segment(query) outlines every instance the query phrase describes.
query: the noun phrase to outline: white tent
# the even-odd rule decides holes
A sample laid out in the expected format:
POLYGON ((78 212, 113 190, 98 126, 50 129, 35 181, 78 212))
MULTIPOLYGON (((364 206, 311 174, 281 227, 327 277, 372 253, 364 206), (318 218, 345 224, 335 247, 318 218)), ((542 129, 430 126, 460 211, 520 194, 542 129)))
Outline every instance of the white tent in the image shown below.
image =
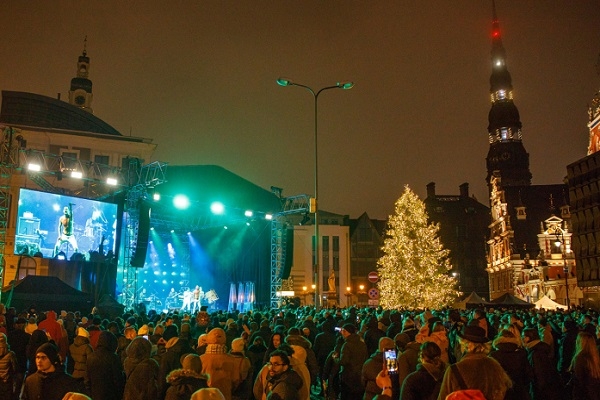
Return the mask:
POLYGON ((567 309, 567 306, 563 305, 560 304, 555 302, 545 295, 543 297, 536 302, 535 303, 535 307, 538 309, 543 308, 547 310, 553 310, 559 308, 563 309, 567 309))

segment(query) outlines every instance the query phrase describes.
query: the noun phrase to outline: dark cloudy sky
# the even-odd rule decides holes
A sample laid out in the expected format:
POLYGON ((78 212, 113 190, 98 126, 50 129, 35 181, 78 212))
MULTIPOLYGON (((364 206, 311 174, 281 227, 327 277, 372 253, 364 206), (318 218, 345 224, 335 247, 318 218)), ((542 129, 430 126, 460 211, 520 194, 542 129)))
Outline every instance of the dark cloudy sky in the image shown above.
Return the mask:
MULTIPOLYGON (((485 182, 489 101, 491 0, 360 1, 4 1, 0 15, 0 89, 66 97, 87 34, 94 96, 94 113, 124 134, 150 138, 159 146, 153 158, 174 165, 217 164, 267 189, 272 185, 284 188, 284 196, 314 192, 313 98, 302 88, 276 86, 279 75, 318 89, 341 80, 353 80, 356 86, 350 91, 330 90, 319 97, 320 208, 357 218, 365 210, 372 218, 386 218, 406 183, 423 198, 427 182, 435 181, 438 194, 457 194, 460 183, 469 182, 472 194, 487 205, 485 182)), ((566 174, 566 165, 584 156, 587 148, 587 105, 600 85, 595 66, 600 52, 600 0, 497 0, 496 4, 514 87, 514 98, 521 115, 525 148, 529 154, 535 184, 559 183, 566 174)))

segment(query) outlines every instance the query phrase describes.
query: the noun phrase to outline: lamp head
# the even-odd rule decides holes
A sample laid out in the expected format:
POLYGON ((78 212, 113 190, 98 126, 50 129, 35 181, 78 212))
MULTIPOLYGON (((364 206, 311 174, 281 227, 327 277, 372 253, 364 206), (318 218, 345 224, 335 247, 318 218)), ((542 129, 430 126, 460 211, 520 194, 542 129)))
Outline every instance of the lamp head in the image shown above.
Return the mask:
POLYGON ((276 81, 278 85, 282 86, 284 87, 289 86, 293 83, 287 78, 281 77, 279 77, 276 81))
POLYGON ((350 89, 354 86, 354 82, 347 81, 345 82, 338 82, 337 85, 340 88, 344 90, 346 90, 350 89))

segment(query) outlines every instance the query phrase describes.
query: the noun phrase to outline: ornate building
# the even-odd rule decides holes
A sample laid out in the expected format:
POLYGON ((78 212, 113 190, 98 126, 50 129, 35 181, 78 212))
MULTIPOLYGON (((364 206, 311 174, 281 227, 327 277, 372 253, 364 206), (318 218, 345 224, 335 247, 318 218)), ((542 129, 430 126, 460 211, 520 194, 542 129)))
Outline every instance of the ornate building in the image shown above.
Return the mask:
POLYGON ((532 174, 529 169, 529 158, 522 141, 522 125, 517 107, 514 103, 511 77, 508 71, 499 22, 493 9, 490 93, 492 106, 488 116, 488 135, 490 147, 487 158, 487 182, 490 195, 491 221, 489 228, 487 266, 491 299, 510 293, 533 303, 545 295, 563 304, 578 304, 582 296, 577 284, 574 254, 571 250, 571 218, 568 189, 566 184, 531 185, 532 174))

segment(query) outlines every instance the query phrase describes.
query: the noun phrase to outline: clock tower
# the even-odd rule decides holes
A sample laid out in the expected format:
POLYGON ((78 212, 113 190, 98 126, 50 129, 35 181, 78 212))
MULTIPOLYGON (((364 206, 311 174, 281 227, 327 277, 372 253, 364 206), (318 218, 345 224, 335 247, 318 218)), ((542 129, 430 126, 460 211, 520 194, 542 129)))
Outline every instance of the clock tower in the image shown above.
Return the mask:
POLYGON ((522 127, 519 112, 513 101, 513 93, 512 80, 506 64, 506 53, 502 43, 501 33, 494 3, 493 8, 492 37, 492 48, 491 52, 492 72, 490 79, 490 97, 492 105, 488 117, 488 134, 490 146, 486 160, 487 168, 487 174, 486 181, 491 192, 491 179, 496 174, 501 177, 502 187, 530 185, 532 175, 529 168, 529 155, 522 144, 522 127))
POLYGON ((69 92, 69 103, 85 110, 91 113, 93 112, 91 107, 92 97, 92 81, 88 79, 89 73, 90 60, 87 54, 86 48, 87 46, 87 36, 84 40, 84 48, 81 56, 79 56, 77 64, 77 76, 72 79, 69 92))

